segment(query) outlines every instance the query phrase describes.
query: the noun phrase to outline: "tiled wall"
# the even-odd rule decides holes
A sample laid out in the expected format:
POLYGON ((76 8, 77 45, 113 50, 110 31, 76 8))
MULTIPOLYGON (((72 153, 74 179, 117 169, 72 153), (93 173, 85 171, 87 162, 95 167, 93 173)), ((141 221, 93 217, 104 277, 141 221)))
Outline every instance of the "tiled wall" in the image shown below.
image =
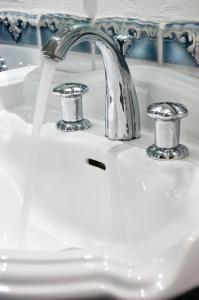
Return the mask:
MULTIPOLYGON (((162 63, 166 63, 199 67, 199 22, 185 22, 177 23, 173 22, 162 24, 155 22, 149 22, 126 18, 107 18, 105 19, 97 19, 95 22, 97 27, 113 37, 120 35, 128 36, 129 49, 126 57, 162 63)), ((65 27, 77 23, 90 23, 89 19, 62 14, 50 14, 41 16, 12 12, 0 12, 0 43, 36 47, 40 47, 45 44, 52 34, 65 27)), ((83 43, 75 48, 75 51, 90 52, 90 45, 87 43, 83 43)))

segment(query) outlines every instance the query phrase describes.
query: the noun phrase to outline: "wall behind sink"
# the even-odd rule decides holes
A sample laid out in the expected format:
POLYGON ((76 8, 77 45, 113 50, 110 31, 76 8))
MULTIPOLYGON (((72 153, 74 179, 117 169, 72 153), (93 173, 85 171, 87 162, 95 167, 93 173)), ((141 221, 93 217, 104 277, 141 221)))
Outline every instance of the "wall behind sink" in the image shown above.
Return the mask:
POLYGON ((181 20, 198 21, 199 4, 197 0, 126 0, 56 0, 58 1, 50 0, 1 0, 1 10, 14 10, 27 12, 36 14, 53 13, 65 13, 87 17, 87 10, 85 10, 85 3, 97 3, 97 18, 119 16, 136 18, 151 21, 155 21, 181 20))
MULTIPOLYGON (((128 34, 131 38, 131 46, 127 56, 130 58, 162 64, 168 64, 181 65, 195 68, 199 66, 199 1, 197 0, 135 0, 111 0, 107 1, 97 0, 97 11, 93 5, 94 0, 60 0, 56 1, 48 0, 1 0, 0 23, 0 41, 1 45, 9 45, 27 47, 36 54, 49 38, 54 33, 69 24, 87 22, 91 21, 88 17, 88 9, 85 9, 85 4, 89 3, 94 7, 92 15, 96 15, 96 25, 109 34, 113 36, 116 34, 128 34)), ((75 50, 84 53, 90 53, 91 49, 89 43, 85 43, 78 46, 75 50)), ((39 55, 36 61, 40 62, 39 55)))

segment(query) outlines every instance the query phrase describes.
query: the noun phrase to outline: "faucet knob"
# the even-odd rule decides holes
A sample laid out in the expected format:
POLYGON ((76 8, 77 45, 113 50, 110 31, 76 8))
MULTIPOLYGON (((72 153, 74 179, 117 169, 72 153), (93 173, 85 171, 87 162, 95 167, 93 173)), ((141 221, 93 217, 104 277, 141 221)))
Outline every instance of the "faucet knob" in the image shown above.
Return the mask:
POLYGON ((74 131, 83 130, 88 128, 91 126, 91 122, 83 117, 82 102, 82 96, 88 91, 88 87, 86 85, 79 83, 63 83, 63 84, 56 86, 53 90, 54 94, 58 95, 61 99, 62 111, 62 120, 58 121, 57 125, 57 129, 63 131, 74 131))
POLYGON ((188 115, 188 110, 184 105, 176 103, 168 102, 163 102, 159 103, 155 103, 147 107, 147 115, 155 119, 155 143, 147 148, 147 152, 148 156, 154 159, 161 160, 178 159, 186 157, 190 153, 187 147, 179 143, 180 133, 180 120, 188 115))

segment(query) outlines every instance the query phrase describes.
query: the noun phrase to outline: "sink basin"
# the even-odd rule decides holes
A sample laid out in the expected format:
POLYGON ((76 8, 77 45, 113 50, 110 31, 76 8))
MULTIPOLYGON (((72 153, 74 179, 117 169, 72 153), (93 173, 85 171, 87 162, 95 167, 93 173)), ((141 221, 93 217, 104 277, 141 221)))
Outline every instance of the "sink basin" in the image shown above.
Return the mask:
POLYGON ((196 96, 199 92, 196 84, 197 80, 185 74, 152 66, 135 66, 133 70, 141 111, 143 132, 141 138, 130 142, 110 141, 104 137, 104 102, 100 101, 104 94, 104 75, 102 69, 94 73, 70 74, 58 71, 51 86, 64 81, 79 81, 87 84, 92 88, 85 100, 84 112, 94 125, 86 131, 66 134, 57 131, 54 124, 60 117, 59 104, 56 98, 50 93, 46 116, 40 138, 33 143, 31 136, 31 123, 35 96, 39 79, 39 68, 32 66, 0 73, 0 189, 1 193, 0 208, 0 296, 4 299, 87 299, 97 297, 108 297, 115 299, 168 299, 199 284, 198 252, 199 248, 199 204, 198 200, 199 160, 197 122, 198 107, 196 96), (167 96, 167 100, 178 99, 189 107, 191 117, 183 121, 182 141, 190 147, 190 156, 183 160, 164 162, 155 161, 146 156, 145 150, 153 141, 151 122, 145 116, 146 106, 167 96), (24 244, 20 244, 20 228, 24 201, 31 203, 26 220, 24 244), (171 78, 176 84, 171 87, 171 78), (28 193, 24 192, 28 184, 28 193), (18 90, 18 98, 14 97, 18 90))

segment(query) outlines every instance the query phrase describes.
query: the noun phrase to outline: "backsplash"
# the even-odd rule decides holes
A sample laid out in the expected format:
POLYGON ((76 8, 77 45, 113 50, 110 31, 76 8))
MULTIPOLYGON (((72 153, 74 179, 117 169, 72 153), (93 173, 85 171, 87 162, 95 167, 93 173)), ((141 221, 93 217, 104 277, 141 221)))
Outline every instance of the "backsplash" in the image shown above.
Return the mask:
POLYGON ((15 44, 34 46, 38 46, 38 38, 37 29, 39 17, 36 15, 31 15, 26 13, 12 12, 6 12, 2 11, 4 12, 0 12, 0 43, 13 44, 17 45, 15 44))
MULTIPOLYGON (((123 52, 130 58, 153 61, 160 64, 165 63, 199 67, 199 22, 171 22, 162 24, 157 22, 150 22, 129 18, 102 18, 95 21, 97 27, 98 27, 114 38, 118 37, 125 36, 127 41, 123 46, 123 52)), ((75 16, 64 14, 49 14, 40 16, 17 12, 0 12, 0 44, 9 44, 33 47, 40 47, 45 44, 52 34, 65 27, 77 23, 87 23, 92 21, 88 18, 75 16)), ((75 51, 90 52, 90 43, 83 43, 75 48, 75 51)))

